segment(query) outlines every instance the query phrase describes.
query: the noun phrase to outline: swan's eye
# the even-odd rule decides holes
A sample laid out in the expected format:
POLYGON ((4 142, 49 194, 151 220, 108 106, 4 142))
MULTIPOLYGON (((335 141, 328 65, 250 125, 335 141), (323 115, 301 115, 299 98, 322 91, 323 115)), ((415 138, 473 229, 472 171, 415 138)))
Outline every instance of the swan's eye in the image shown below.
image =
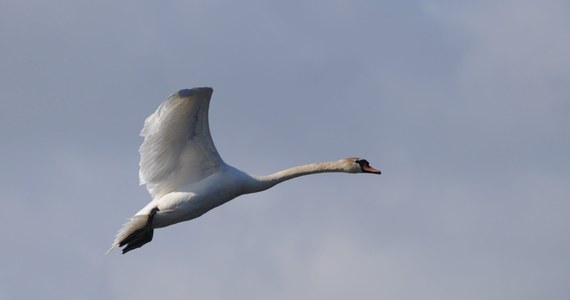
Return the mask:
POLYGON ((359 164, 362 167, 366 166, 367 167, 369 166, 369 162, 368 161, 364 159, 362 159, 354 161, 359 164))

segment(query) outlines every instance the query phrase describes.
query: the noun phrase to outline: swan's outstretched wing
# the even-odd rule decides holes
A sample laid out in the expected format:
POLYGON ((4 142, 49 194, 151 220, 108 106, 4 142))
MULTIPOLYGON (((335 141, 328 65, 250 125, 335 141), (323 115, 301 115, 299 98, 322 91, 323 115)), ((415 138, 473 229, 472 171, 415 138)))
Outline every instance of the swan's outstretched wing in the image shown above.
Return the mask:
POLYGON ((209 88, 195 88, 182 90, 172 95, 158 107, 156 111, 146 119, 141 134, 145 139, 139 150, 141 156, 139 176, 141 185, 145 184, 150 194, 156 198, 189 184, 199 181, 217 171, 224 164, 217 151, 211 138, 208 120, 208 111, 210 100, 213 90, 209 88))

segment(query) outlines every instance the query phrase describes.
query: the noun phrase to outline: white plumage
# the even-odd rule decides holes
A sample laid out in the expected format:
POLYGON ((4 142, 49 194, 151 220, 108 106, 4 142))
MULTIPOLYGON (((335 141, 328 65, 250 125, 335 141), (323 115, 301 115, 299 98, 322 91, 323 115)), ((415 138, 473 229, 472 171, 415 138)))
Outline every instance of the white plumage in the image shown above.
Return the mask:
POLYGON ((220 169, 223 163, 211 139, 208 120, 208 111, 212 88, 198 88, 200 89, 184 90, 174 94, 161 104, 157 110, 145 120, 144 127, 141 132, 144 141, 139 150, 141 158, 139 176, 141 185, 145 183, 149 192, 154 198, 158 198, 181 187, 197 182, 207 177, 220 169))
POLYGON ((141 135, 145 139, 139 150, 141 156, 139 175, 140 183, 145 184, 153 200, 138 212, 119 231, 109 251, 120 246, 125 246, 123 253, 138 248, 152 240, 154 229, 167 226, 198 217, 204 213, 240 195, 265 190, 280 182, 304 175, 328 172, 363 173, 381 174, 379 170, 372 168, 366 160, 353 157, 331 162, 316 163, 295 167, 265 176, 252 176, 224 163, 215 147, 210 134, 208 119, 209 104, 213 90, 207 87, 182 90, 172 95, 158 107, 156 111, 145 120, 141 135))

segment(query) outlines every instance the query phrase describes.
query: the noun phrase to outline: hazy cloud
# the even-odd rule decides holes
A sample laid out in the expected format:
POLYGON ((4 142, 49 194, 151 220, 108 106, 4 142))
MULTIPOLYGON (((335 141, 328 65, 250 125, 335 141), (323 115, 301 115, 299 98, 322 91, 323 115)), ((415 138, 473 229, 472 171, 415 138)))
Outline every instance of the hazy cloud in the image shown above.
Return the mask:
POLYGON ((265 299, 360 298, 421 299, 567 299, 570 294, 569 230, 570 133, 570 78, 569 5, 564 1, 478 1, 466 3, 427 0, 402 2, 334 1, 286 2, 165 1, 161 2, 14 1, 0 4, 0 129, 3 142, 0 174, 5 199, 0 214, 4 249, 0 277, 0 298, 116 299, 133 298, 265 299), (297 164, 360 155, 384 171, 382 176, 321 175, 288 182, 266 192, 239 198, 195 220, 156 231, 154 242, 128 255, 103 255, 123 221, 151 200, 144 188, 137 185, 139 132, 144 120, 166 96, 178 89, 202 85, 214 86, 210 123, 216 144, 225 161, 254 174, 268 173, 297 164))

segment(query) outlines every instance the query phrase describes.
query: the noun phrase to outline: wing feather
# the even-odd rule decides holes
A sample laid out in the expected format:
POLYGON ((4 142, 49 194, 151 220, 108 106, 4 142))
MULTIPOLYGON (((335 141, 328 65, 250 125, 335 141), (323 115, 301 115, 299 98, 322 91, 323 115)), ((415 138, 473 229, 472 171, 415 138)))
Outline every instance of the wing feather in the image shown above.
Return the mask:
POLYGON ((156 111, 146 119, 141 134, 145 139, 139 150, 140 154, 140 168, 139 173, 140 185, 145 184, 150 194, 155 198, 176 190, 186 185, 200 181, 218 170, 223 164, 211 138, 208 120, 208 109, 213 90, 209 88, 195 88, 180 91, 172 95, 158 107, 156 111))

